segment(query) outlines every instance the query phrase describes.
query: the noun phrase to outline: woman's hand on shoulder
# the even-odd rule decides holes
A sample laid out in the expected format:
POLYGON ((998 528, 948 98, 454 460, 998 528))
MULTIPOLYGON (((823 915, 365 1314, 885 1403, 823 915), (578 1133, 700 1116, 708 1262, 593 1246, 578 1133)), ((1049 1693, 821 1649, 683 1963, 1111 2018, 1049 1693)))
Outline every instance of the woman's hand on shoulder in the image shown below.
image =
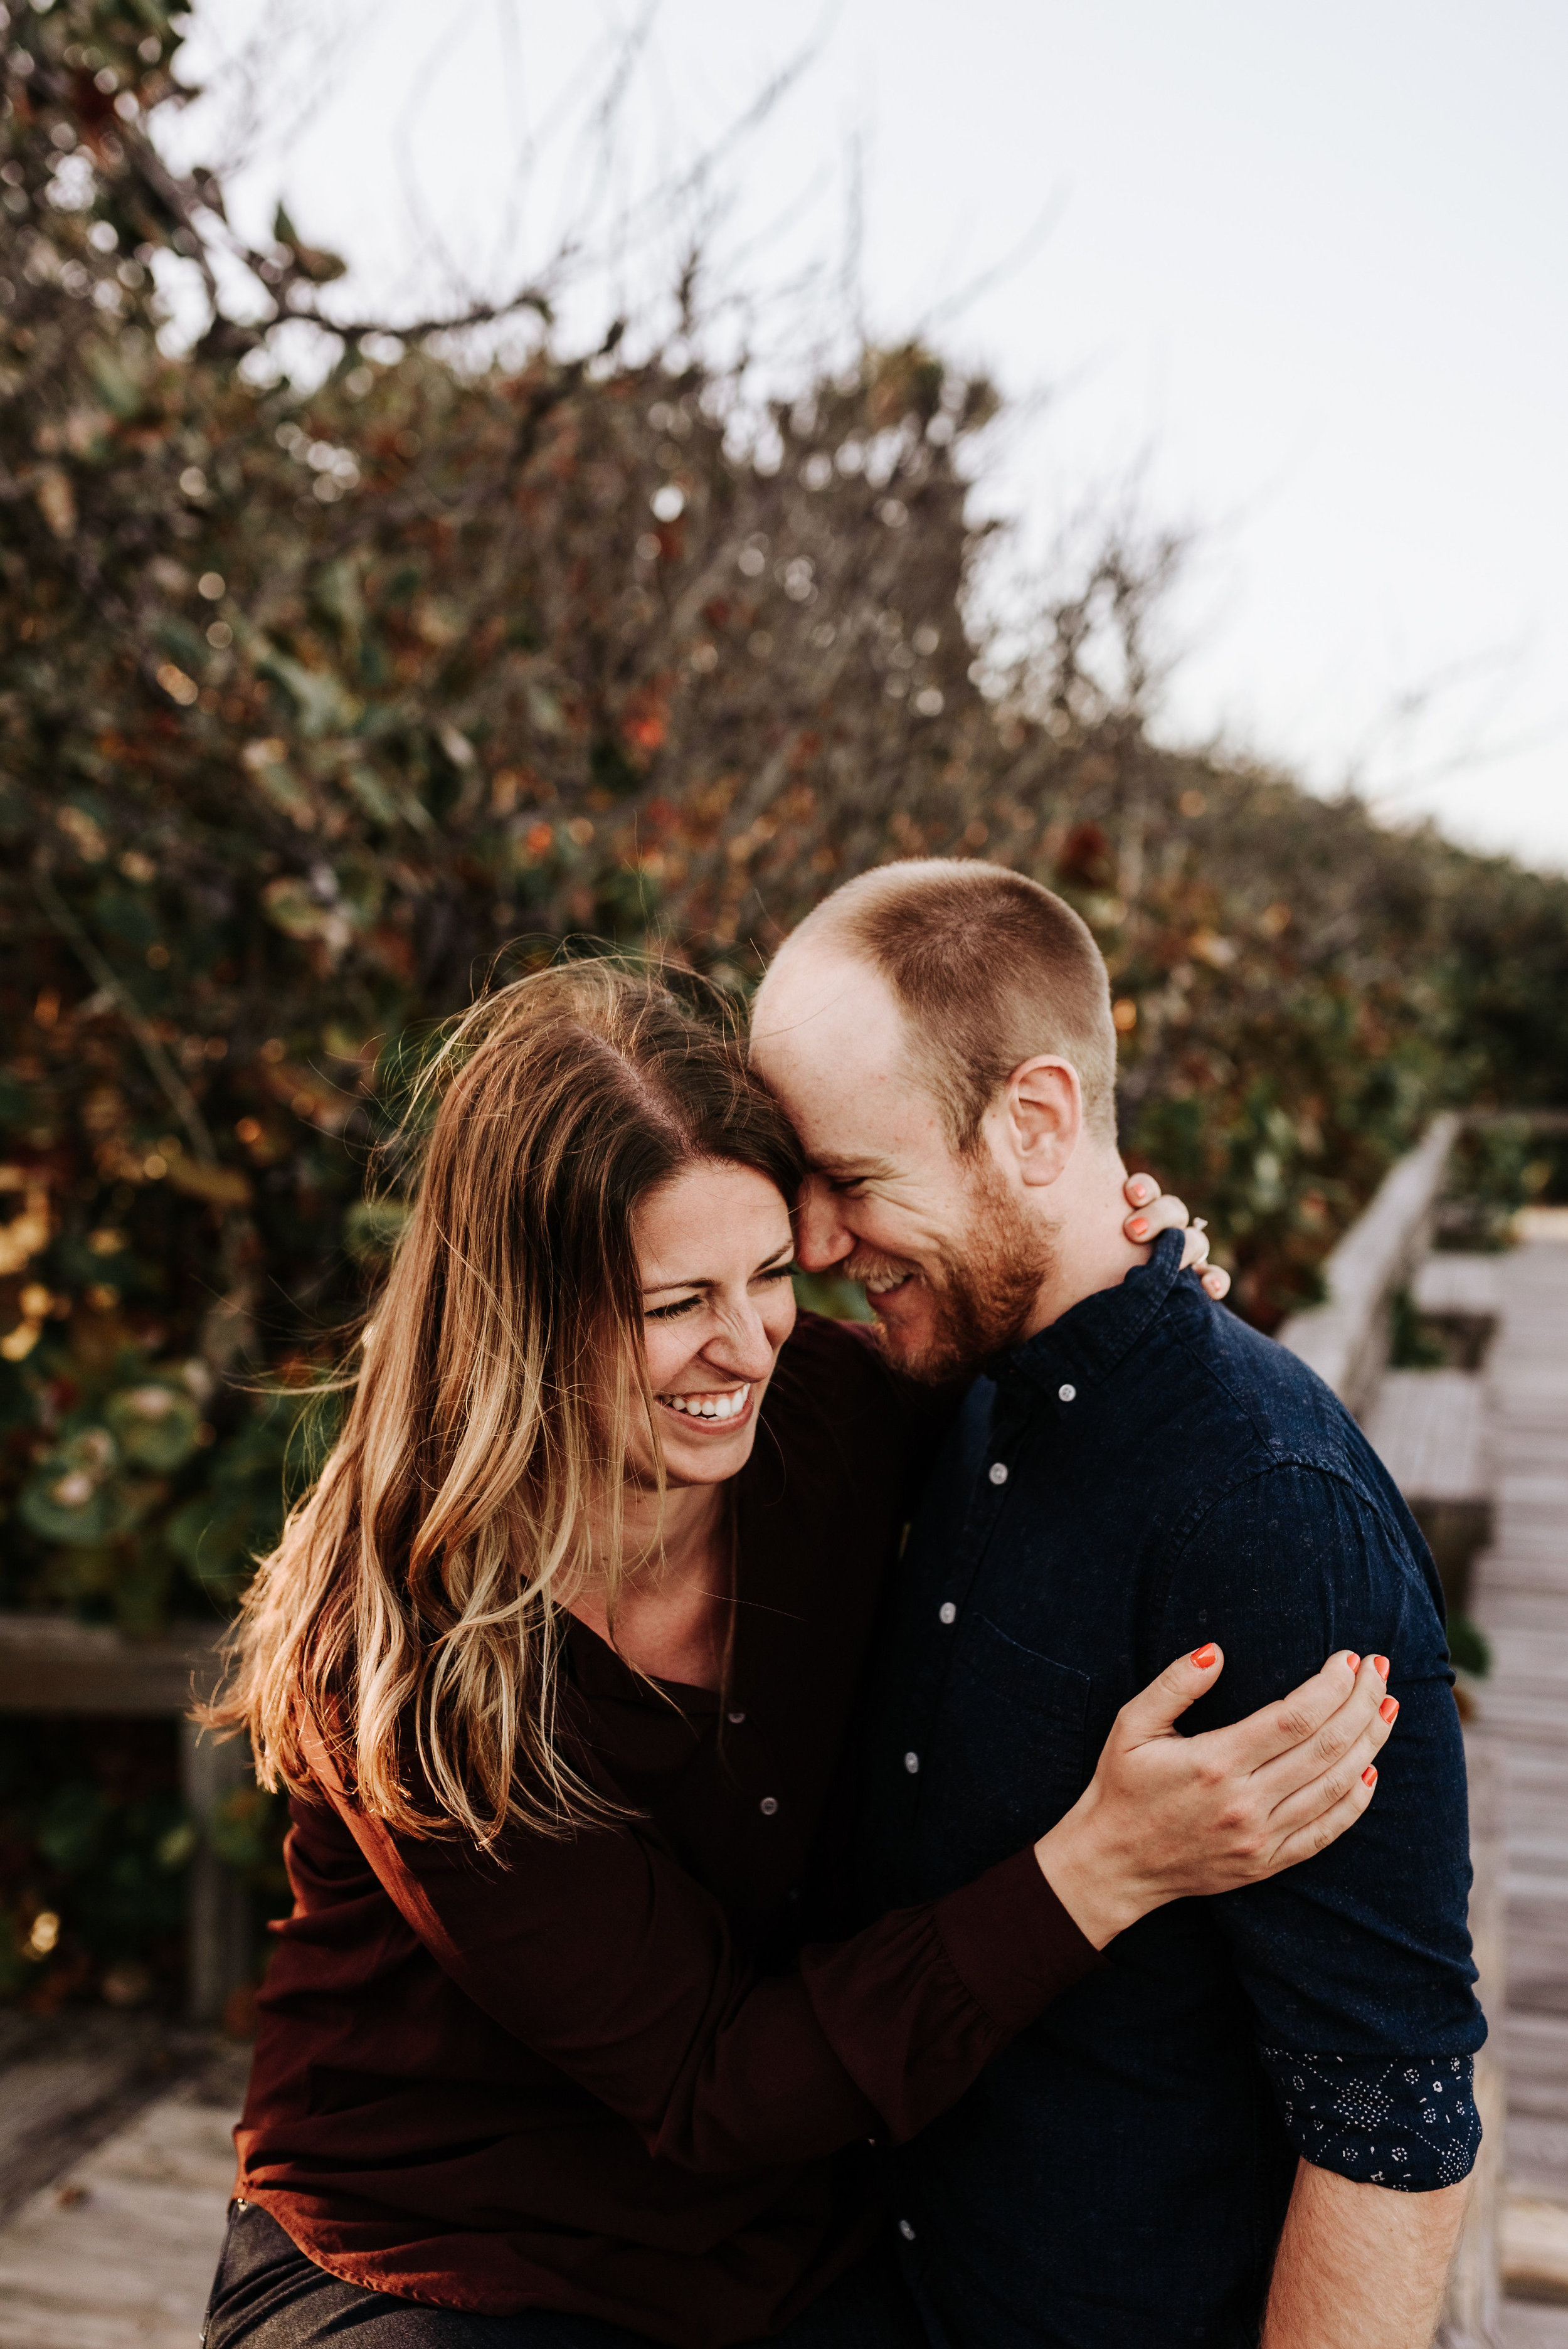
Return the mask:
POLYGON ((1214 1685, 1224 1660, 1213 1644, 1176 1661, 1119 1713, 1090 1784, 1073 1808, 1034 1848, 1047 1882, 1088 1940, 1099 1948, 1146 1912, 1177 1898, 1211 1895, 1262 1881, 1324 1850, 1356 1823, 1371 1801, 1377 1775, 1374 1759, 1391 1732, 1398 1703, 1387 1696, 1387 1660, 1338 1652, 1291 1694, 1237 1723, 1187 1737, 1174 1726, 1182 1713, 1214 1685))
POLYGON ((1204 1219, 1191 1220, 1185 1204, 1177 1196, 1164 1194, 1153 1175, 1140 1174, 1129 1177, 1122 1187, 1130 1209, 1122 1227, 1127 1237, 1139 1246, 1148 1244, 1165 1229, 1183 1229, 1186 1235, 1181 1268, 1198 1268, 1202 1284, 1212 1299, 1222 1302, 1231 1288, 1231 1276, 1223 1268, 1208 1264, 1209 1241, 1204 1219))

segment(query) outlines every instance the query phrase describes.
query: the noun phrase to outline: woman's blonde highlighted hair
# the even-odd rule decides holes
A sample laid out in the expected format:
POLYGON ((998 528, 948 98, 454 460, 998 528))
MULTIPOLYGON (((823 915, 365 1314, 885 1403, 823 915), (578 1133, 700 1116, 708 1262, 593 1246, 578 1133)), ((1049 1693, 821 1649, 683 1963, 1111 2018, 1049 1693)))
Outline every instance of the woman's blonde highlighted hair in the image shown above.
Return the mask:
POLYGON ((487 1843, 511 1821, 558 1833, 610 1813, 557 1747, 557 1661, 567 1610, 590 1572, 590 1516, 608 1553, 610 1621, 621 1578, 621 1500, 631 1431, 655 1425, 641 1343, 642 1309, 632 1221, 639 1203, 687 1164, 727 1161, 763 1172, 790 1202, 803 1169, 795 1135, 748 1067, 739 1023, 712 991, 591 961, 558 967, 497 990, 457 1023, 419 1084, 407 1129, 429 1129, 417 1151, 413 1202, 379 1299, 342 1436, 249 1588, 231 1644, 227 1683, 202 1716, 212 1727, 249 1730, 263 1784, 306 1790, 318 1739, 366 1808, 407 1832, 460 1831, 487 1843))

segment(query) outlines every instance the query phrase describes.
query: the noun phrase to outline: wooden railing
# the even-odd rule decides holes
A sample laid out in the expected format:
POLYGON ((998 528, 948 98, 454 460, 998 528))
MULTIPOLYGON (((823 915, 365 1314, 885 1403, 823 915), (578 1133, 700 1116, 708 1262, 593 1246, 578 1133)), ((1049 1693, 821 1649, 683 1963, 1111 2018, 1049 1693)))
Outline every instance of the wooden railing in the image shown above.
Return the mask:
MULTIPOLYGON (((1367 1208, 1326 1262, 1326 1299, 1285 1322, 1279 1340, 1312 1366, 1366 1427, 1438 1551, 1442 1538, 1437 1513, 1455 1496, 1421 1489, 1435 1481, 1430 1459, 1468 1486, 1484 1476, 1483 1399, 1479 1381, 1467 1390, 1464 1372, 1389 1373, 1394 1298, 1416 1280, 1432 1237, 1435 1210, 1463 1120, 1449 1112, 1434 1119, 1418 1146, 1393 1166, 1367 1208), (1433 1433, 1398 1389, 1400 1379, 1451 1381, 1442 1394, 1428 1390, 1426 1417, 1433 1397, 1455 1424, 1433 1433)), ((1439 2338, 1442 2349, 1498 2349, 1502 2289, 1501 2248, 1505 2178, 1506 2083, 1499 2039, 1493 2037, 1477 2056, 1475 2091, 1484 2132, 1439 2338)), ((1500 1757, 1481 1741, 1466 1733, 1473 1874, 1470 1921, 1483 2008, 1501 2026, 1505 2004, 1504 1828, 1500 1757)), ((1470 1551, 1484 1534, 1484 1514, 1454 1519, 1470 1530, 1441 1563, 1451 1605, 1462 1603, 1470 1551)))
POLYGON ((1338 1243, 1323 1268, 1328 1294, 1323 1303, 1295 1315, 1279 1330, 1279 1341, 1309 1363, 1358 1418, 1372 1397, 1389 1359, 1392 1299, 1407 1283, 1429 1243, 1436 1204, 1462 1120, 1449 1112, 1433 1120, 1418 1147, 1394 1164, 1367 1208, 1338 1243))
POLYGON ((27 1715, 108 1715, 175 1718, 179 1721, 181 1793, 198 1839, 190 1865, 187 1922, 187 2006, 192 2021, 221 2020, 228 1997, 249 1977, 251 1963, 249 1901, 243 1884, 219 1860, 210 1840, 210 1825, 223 1798, 246 1781, 249 1759, 242 1740, 219 1744, 184 1717, 194 1696, 209 1696, 218 1675, 217 1634, 198 1626, 155 1640, 131 1641, 114 1630, 48 1615, 0 1615, 0 1712, 27 1715))

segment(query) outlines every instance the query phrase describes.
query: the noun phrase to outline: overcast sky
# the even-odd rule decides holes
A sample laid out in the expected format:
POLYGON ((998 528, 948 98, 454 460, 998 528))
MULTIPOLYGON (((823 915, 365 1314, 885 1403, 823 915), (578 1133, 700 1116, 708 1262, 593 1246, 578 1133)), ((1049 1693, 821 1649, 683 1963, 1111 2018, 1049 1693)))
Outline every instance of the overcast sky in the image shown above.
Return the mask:
MULTIPOLYGON (((769 76, 816 38, 814 60, 759 132, 724 166, 717 243, 757 283, 844 254, 859 154, 861 287, 869 331, 884 339, 923 327, 1026 406, 978 494, 1020 523, 1019 550, 1042 554, 1067 515, 1136 474, 1148 516, 1197 527, 1200 551, 1172 620, 1181 652, 1162 723, 1169 737, 1229 739, 1331 790, 1351 774, 1391 816, 1434 813, 1456 837, 1568 868, 1568 295, 1564 258, 1568 13, 1557 0, 1318 0, 1311 10, 1260 0, 848 0, 815 17, 771 0, 664 0, 632 86, 613 196, 632 195, 723 131, 769 76)), ((291 40, 277 0, 198 0, 191 64, 213 66, 261 23, 274 110, 239 190, 253 225, 284 194, 304 235, 346 253, 362 285, 396 301, 460 273, 490 287, 543 256, 588 200, 581 113, 632 15, 590 0, 309 0, 291 40), (302 126, 281 99, 290 90, 317 102, 302 126)), ((216 163, 231 117, 214 98, 181 126, 181 150, 216 163)))

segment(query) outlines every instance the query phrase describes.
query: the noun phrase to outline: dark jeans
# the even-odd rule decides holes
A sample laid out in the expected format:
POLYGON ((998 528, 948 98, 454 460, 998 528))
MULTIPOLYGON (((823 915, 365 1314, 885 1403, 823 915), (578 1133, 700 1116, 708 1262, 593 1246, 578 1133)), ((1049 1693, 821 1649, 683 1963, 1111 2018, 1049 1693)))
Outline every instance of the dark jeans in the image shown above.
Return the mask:
MULTIPOLYGON (((591 2317, 541 2310, 511 2315, 490 2315, 428 2308, 336 2279, 310 2261, 265 2210, 254 2203, 235 2202, 230 2208, 228 2230, 202 2334, 205 2349, 321 2349, 321 2344, 351 2344, 351 2349, 647 2349, 646 2337, 591 2317)), ((927 2349, 927 2336, 890 2253, 874 2253, 837 2283, 778 2337, 771 2349, 927 2349)))

